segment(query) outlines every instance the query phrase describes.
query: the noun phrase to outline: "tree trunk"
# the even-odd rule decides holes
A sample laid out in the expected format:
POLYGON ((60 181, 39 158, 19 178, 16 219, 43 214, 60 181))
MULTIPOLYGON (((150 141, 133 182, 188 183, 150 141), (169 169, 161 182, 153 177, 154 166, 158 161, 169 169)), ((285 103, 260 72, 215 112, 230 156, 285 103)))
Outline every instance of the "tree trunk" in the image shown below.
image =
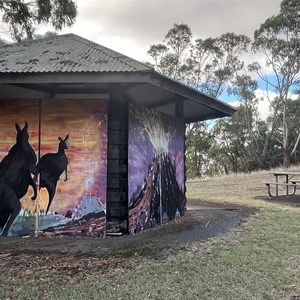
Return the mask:
POLYGON ((283 149, 283 167, 285 168, 289 168, 290 166, 290 153, 289 149, 283 149))
POLYGON ((195 148, 194 153, 194 164, 196 169, 195 171, 195 175, 196 177, 200 177, 201 175, 200 170, 199 172, 200 167, 199 169, 199 163, 197 154, 197 150, 195 148))
POLYGON ((289 140, 289 133, 287 121, 286 116, 287 103, 287 99, 285 99, 285 100, 283 103, 284 107, 283 108, 283 167, 285 168, 289 168, 290 166, 290 159, 289 140))
POLYGON ((236 175, 238 172, 238 166, 237 157, 236 155, 232 155, 232 165, 233 171, 236 175))
MULTIPOLYGON (((229 173, 228 169, 225 163, 221 162, 221 163, 223 166, 225 174, 228 175, 229 173)), ((216 173, 217 173, 217 172, 216 171, 216 173)))
POLYGON ((297 137, 297 139, 295 143, 292 152, 291 150, 291 154, 292 156, 295 152, 296 154, 297 147, 299 143, 300 139, 300 132, 297 137))

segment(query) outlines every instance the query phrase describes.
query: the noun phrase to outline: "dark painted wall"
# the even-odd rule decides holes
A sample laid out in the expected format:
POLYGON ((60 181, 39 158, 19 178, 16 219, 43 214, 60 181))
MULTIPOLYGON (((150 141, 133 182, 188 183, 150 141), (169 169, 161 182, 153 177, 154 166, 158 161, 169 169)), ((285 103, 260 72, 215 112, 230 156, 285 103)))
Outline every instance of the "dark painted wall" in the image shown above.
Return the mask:
POLYGON ((120 101, 121 96, 117 93, 119 91, 116 87, 110 98, 108 105, 108 144, 107 167, 107 233, 116 233, 123 234, 127 233, 128 229, 127 223, 128 219, 128 202, 127 198, 128 184, 128 123, 128 103, 124 101, 120 101))

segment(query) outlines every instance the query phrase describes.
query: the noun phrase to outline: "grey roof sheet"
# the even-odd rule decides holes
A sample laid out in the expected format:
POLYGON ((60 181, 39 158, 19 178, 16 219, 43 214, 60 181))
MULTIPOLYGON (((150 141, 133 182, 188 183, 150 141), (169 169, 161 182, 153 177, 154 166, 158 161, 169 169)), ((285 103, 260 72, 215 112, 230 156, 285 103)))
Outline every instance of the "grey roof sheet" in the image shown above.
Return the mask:
POLYGON ((112 50, 73 34, 65 34, 43 39, 22 42, 15 44, 11 44, 0 47, 0 73, 16 73, 59 72, 133 72, 154 70, 145 64, 144 64, 112 50))

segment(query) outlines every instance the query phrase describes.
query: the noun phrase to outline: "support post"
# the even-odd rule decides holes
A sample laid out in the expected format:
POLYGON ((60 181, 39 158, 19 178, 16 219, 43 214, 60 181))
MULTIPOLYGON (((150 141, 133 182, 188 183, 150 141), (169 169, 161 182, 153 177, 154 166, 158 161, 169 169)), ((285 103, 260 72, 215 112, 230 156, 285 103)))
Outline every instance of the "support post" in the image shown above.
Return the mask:
POLYGON ((110 86, 108 106, 108 139, 107 162, 107 234, 115 235, 128 233, 128 103, 122 99, 122 89, 120 84, 112 84, 110 86))

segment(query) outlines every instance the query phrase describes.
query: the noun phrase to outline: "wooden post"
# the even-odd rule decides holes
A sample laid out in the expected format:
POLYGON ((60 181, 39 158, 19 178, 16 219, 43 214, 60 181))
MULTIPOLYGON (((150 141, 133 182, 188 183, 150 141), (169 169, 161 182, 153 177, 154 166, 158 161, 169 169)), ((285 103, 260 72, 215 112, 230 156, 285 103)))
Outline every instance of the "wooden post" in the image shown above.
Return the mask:
MULTIPOLYGON (((35 228, 35 232, 34 236, 36 237, 38 236, 39 226, 39 208, 40 190, 40 175, 41 174, 37 174, 37 192, 36 205, 35 209, 36 211, 35 228)), ((40 161, 41 151, 40 152, 41 144, 41 125, 42 107, 42 101, 43 100, 39 99, 39 105, 38 126, 38 162, 40 161)), ((39 173, 38 170, 36 171, 39 173)))

